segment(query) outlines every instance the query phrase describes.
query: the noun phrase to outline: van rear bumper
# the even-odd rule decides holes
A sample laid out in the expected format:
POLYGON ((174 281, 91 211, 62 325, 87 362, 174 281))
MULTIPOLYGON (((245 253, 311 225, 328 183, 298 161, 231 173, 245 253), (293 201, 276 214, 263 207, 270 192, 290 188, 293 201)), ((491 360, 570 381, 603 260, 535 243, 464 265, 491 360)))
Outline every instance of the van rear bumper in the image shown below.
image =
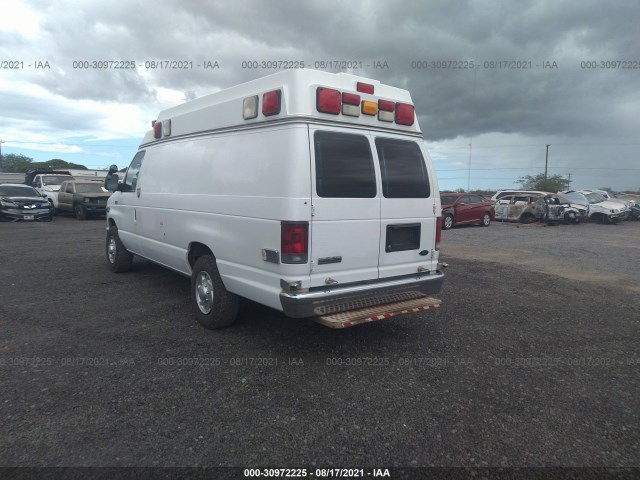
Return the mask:
POLYGON ((432 274, 412 275, 339 286, 316 287, 311 289, 298 291, 282 291, 279 296, 285 315, 295 318, 304 318, 337 313, 379 305, 420 298, 425 296, 439 293, 445 276, 440 270, 432 274))

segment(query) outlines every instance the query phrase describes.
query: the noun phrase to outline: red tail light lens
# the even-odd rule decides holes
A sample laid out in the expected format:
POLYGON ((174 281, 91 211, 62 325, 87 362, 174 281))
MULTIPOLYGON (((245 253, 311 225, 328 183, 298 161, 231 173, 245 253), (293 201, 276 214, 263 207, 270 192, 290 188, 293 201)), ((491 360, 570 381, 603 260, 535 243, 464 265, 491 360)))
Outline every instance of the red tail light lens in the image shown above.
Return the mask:
POLYGON ((161 138, 162 128, 162 122, 157 122, 153 123, 154 138, 157 139, 161 138))
POLYGON ((341 110, 341 95, 339 91, 322 87, 318 87, 317 90, 316 106, 318 111, 320 112, 332 114, 339 114, 341 110))
POLYGON ((437 217, 436 220, 436 227, 435 246, 435 250, 438 251, 440 250, 441 237, 442 227, 442 222, 444 217, 437 217))
POLYGON ((309 226, 308 222, 287 222, 283 221, 281 224, 281 259, 282 263, 293 264, 303 264, 308 262, 308 238, 309 226))
POLYGON ((360 106, 360 96, 356 94, 346 93, 342 93, 342 101, 344 104, 360 106))
POLYGON ((409 104, 398 103, 396 109, 396 113, 395 120, 398 124, 411 126, 414 122, 415 115, 414 110, 414 106, 409 104))
POLYGON ((357 91, 363 93, 370 94, 374 94, 374 85, 361 82, 357 82, 357 91))
POLYGON ((275 90, 263 94, 262 112, 264 116, 270 116, 279 114, 281 110, 281 90, 275 90))
POLYGON ((378 102, 378 106, 379 110, 393 112, 395 108, 395 104, 393 101, 385 100, 379 100, 378 102))

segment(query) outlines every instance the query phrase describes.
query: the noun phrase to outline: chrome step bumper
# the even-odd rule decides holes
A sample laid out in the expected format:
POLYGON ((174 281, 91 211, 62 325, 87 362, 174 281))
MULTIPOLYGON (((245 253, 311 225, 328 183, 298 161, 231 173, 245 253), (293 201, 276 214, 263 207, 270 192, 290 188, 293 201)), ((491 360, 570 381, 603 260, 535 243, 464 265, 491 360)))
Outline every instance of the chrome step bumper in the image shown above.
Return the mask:
POLYGON ((382 305, 421 299, 427 296, 439 293, 444 279, 444 274, 439 271, 429 274, 418 274, 346 285, 335 285, 300 291, 281 291, 280 296, 281 304, 286 315, 293 318, 318 317, 374 307, 382 305))

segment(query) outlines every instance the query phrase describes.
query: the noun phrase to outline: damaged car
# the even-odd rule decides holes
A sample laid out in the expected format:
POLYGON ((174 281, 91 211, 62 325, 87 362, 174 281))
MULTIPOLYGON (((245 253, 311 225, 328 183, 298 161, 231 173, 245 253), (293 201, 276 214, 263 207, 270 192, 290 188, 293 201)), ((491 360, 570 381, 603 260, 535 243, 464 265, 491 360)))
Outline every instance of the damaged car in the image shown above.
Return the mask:
POLYGON ((589 221, 601 223, 615 224, 625 219, 627 215, 627 207, 619 203, 615 203, 607 200, 599 194, 592 191, 583 190, 579 191, 571 190, 559 192, 573 203, 584 205, 587 209, 587 214, 589 221))
POLYGON ((495 221, 506 221, 517 222, 527 224, 534 222, 538 219, 536 212, 536 202, 545 196, 541 194, 518 194, 514 195, 508 195, 501 198, 494 204, 495 212, 495 221))
POLYGON ((576 224, 587 220, 587 208, 583 205, 571 202, 571 200, 559 194, 551 194, 537 199, 535 202, 534 214, 538 220, 547 224, 557 224, 561 223, 576 224))

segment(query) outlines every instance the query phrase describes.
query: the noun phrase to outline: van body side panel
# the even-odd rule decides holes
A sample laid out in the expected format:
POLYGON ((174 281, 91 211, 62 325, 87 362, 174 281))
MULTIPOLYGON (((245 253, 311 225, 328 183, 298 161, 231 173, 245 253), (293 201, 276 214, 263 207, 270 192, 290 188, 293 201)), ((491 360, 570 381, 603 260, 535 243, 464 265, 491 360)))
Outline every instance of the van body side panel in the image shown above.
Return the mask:
MULTIPOLYGON (((194 242, 206 245, 215 255, 221 276, 228 290, 279 309, 280 278, 290 278, 301 281, 304 289, 309 287, 309 264, 289 265, 264 261, 262 255, 263 248, 279 252, 281 248, 281 220, 310 221, 311 214, 309 150, 307 127, 302 124, 204 136, 163 143, 148 147, 139 180, 140 196, 133 195, 132 202, 136 203, 136 227, 119 228, 123 244, 133 252, 188 275, 192 272, 188 262, 188 249, 194 242)), ((118 216, 113 210, 129 208, 120 205, 111 211, 114 219, 118 216)))

